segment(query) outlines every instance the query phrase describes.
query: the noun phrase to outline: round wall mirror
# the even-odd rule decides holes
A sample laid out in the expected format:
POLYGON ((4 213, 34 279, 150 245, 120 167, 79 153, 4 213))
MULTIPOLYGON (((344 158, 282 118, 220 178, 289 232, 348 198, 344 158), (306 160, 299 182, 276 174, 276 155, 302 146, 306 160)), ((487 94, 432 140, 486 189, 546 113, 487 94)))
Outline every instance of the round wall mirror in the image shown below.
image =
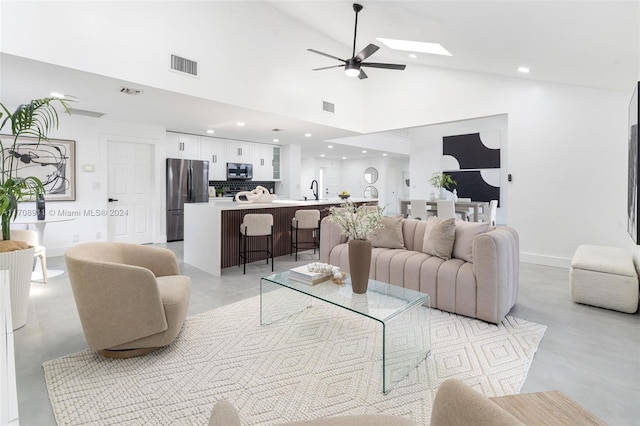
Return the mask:
POLYGON ((364 198, 378 198, 378 190, 373 186, 367 186, 364 191, 364 198))
POLYGON ((378 179, 378 172, 376 168, 372 167, 369 167, 365 170, 364 175, 365 181, 370 184, 371 184, 375 183, 378 179))

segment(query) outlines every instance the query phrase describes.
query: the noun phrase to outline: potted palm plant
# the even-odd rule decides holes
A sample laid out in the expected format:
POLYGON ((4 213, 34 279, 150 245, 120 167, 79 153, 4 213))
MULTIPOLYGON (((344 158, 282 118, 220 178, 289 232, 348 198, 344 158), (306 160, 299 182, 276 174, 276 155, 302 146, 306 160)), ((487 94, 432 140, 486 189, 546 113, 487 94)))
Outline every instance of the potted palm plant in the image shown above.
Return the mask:
POLYGON ((58 127, 59 119, 55 104, 60 104, 68 114, 69 110, 66 100, 51 97, 33 100, 27 104, 19 105, 12 113, 4 104, 0 102, 0 134, 6 132, 10 134, 0 138, 0 218, 2 237, 0 244, 0 270, 8 270, 11 288, 12 321, 14 330, 21 327, 26 323, 27 310, 34 256, 34 248, 20 241, 11 241, 10 224, 18 216, 18 202, 27 199, 35 199, 44 192, 43 184, 36 176, 18 176, 19 157, 17 148, 20 137, 27 136, 37 139, 37 143, 46 143, 49 133, 58 127))

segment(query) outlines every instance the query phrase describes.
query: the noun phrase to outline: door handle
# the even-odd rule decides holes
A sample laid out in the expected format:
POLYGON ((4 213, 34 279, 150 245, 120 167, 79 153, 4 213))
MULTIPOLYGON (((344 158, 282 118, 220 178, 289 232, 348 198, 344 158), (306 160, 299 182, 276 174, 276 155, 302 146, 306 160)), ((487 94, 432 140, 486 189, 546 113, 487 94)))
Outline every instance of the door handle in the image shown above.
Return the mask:
POLYGON ((110 198, 108 198, 108 202, 114 202, 119 201, 118 199, 110 198))

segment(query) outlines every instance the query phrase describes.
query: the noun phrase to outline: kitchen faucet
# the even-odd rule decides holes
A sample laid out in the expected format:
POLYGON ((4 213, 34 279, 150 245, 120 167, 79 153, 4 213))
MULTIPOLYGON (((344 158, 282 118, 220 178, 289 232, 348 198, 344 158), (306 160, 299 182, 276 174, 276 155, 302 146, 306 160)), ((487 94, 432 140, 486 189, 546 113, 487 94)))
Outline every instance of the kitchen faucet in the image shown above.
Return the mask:
POLYGON ((318 184, 317 180, 314 179, 311 183, 310 189, 313 190, 314 188, 314 182, 315 184, 315 191, 313 191, 313 194, 315 198, 315 200, 319 200, 318 185, 318 184))

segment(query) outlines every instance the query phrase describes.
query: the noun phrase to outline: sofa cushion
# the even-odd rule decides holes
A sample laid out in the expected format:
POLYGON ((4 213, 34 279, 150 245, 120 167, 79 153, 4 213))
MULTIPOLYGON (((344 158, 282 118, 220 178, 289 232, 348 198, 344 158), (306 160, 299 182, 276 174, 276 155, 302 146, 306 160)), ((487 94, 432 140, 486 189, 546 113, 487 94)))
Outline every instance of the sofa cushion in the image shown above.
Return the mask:
POLYGON ((382 227, 376 230, 369 239, 371 242, 373 247, 390 248, 395 249, 403 249, 405 248, 402 230, 402 216, 384 216, 382 219, 382 227))
POLYGON ((426 230, 424 236, 422 251, 427 254, 439 257, 446 260, 451 258, 455 237, 455 222, 454 218, 444 219, 440 219, 436 217, 432 217, 427 220, 426 230))
POLYGON ((473 263, 473 242, 475 237, 479 234, 484 233, 489 231, 491 226, 488 222, 468 222, 459 220, 455 224, 455 239, 452 252, 452 256, 455 258, 461 259, 467 262, 473 263))

